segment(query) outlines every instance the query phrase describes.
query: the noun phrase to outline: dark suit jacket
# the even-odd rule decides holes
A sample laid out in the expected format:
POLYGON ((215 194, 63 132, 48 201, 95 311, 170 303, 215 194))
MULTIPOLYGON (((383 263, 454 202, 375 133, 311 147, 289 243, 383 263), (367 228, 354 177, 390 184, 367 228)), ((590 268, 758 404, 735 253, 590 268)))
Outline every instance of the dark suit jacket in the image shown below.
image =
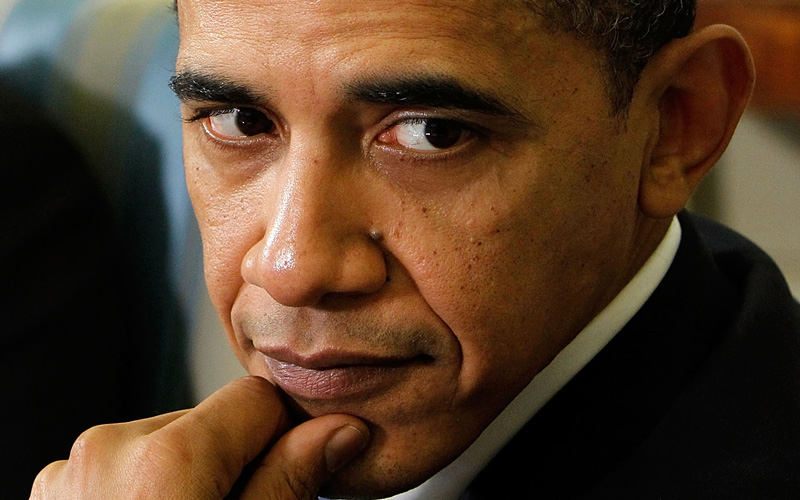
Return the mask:
POLYGON ((763 252, 742 237, 708 220, 682 213, 683 236, 676 259, 652 297, 613 341, 543 408, 477 478, 464 498, 473 499, 727 499, 800 499, 800 306, 792 297, 777 267, 763 252))

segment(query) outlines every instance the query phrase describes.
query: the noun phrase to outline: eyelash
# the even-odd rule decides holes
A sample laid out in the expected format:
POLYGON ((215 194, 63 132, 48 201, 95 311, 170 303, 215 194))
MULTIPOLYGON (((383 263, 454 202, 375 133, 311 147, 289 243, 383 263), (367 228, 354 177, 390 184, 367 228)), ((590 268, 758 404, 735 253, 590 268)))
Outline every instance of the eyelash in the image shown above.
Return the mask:
POLYGON ((206 108, 193 111, 195 112, 190 116, 183 119, 184 123, 193 123, 215 116, 220 116, 231 112, 236 108, 232 107, 226 107, 224 108, 206 108))

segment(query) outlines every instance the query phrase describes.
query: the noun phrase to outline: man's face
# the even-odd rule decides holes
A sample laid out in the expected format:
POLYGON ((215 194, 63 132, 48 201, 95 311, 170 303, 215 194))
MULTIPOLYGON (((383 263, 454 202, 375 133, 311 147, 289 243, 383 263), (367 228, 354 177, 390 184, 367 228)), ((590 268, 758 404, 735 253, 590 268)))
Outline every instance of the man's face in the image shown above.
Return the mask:
POLYGON ((611 114, 598 54, 569 37, 542 28, 537 17, 509 0, 363 0, 180 0, 181 45, 176 88, 184 99, 186 174, 204 241, 206 274, 211 296, 237 355, 247 369, 281 386, 298 416, 345 413, 361 417, 373 428, 373 442, 365 454, 335 477, 331 491, 385 495, 420 482, 455 458, 608 301, 632 274, 639 235, 638 184, 646 137, 637 131, 635 112, 624 129, 611 114))

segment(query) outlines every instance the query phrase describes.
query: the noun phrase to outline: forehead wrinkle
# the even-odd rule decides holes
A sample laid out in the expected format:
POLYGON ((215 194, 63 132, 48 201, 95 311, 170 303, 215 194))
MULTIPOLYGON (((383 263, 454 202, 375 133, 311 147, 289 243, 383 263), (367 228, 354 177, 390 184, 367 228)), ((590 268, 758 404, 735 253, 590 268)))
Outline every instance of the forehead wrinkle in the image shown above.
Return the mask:
MULTIPOLYGON (((210 41, 237 38, 239 43, 274 46, 290 41, 301 47, 323 48, 343 39, 367 38, 376 35, 389 38, 427 39, 434 43, 438 40, 450 40, 460 43, 498 44, 506 48, 517 44, 530 33, 532 20, 540 21, 521 0, 409 0, 399 3, 394 0, 363 0, 357 3, 350 0, 275 0, 247 1, 243 0, 207 1, 181 1, 191 5, 198 30, 210 41), (235 23, 238 29, 248 29, 254 32, 234 34, 229 31, 233 20, 261 18, 259 22, 235 23)), ((181 16, 187 9, 181 8, 181 16)))
MULTIPOLYGON (((533 19, 539 19, 531 8, 525 4, 531 0, 407 0, 399 4, 396 0, 362 0, 358 2, 347 0, 264 0, 257 1, 233 0, 218 1, 193 0, 181 0, 181 5, 190 4, 197 9, 205 11, 201 27, 202 31, 221 37, 226 35, 213 20, 225 18, 246 18, 258 14, 266 22, 258 24, 281 26, 273 32, 286 39, 290 35, 281 17, 303 18, 303 23, 292 23, 305 29, 296 37, 309 42, 368 33, 385 33, 389 30, 402 28, 404 23, 387 22, 386 15, 393 15, 396 21, 401 21, 410 14, 433 25, 455 28, 456 37, 467 40, 477 33, 476 28, 486 29, 493 24, 493 33, 506 34, 522 31, 533 19), (418 9, 427 9, 431 13, 420 16, 418 9)), ((411 33, 416 32, 419 24, 405 26, 411 33)), ((179 9, 181 17, 187 13, 186 5, 179 9)))
MULTIPOLYGON (((440 28, 434 36, 451 37, 461 40, 473 40, 488 31, 496 35, 518 32, 534 18, 520 0, 409 0, 399 3, 395 0, 363 0, 357 3, 350 0, 262 0, 259 5, 249 7, 248 14, 244 13, 244 7, 231 6, 231 12, 239 11, 239 15, 252 15, 255 11, 271 24, 281 28, 274 31, 276 35, 284 39, 292 38, 311 44, 319 44, 345 38, 376 34, 414 37, 420 27, 419 21, 440 28), (284 24, 283 19, 302 19, 301 23, 284 24), (409 16, 414 18, 415 23, 403 23, 409 16), (285 29, 289 26, 296 29, 294 34, 285 29)), ((218 7, 209 14, 218 15, 225 7, 218 7)), ((227 4, 236 2, 210 2, 220 4, 227 4)))
POLYGON ((386 0, 366 0, 356 3, 349 0, 263 0, 259 1, 228 0, 216 2, 196 1, 195 21, 200 21, 191 29, 195 54, 202 58, 207 54, 224 57, 223 51, 208 50, 207 46, 218 41, 230 47, 227 52, 241 47, 251 61, 259 61, 259 67, 228 67, 224 59, 211 64, 226 67, 241 80, 260 74, 268 80, 279 71, 301 80, 312 98, 325 84, 319 79, 332 77, 351 81, 369 73, 414 73, 431 65, 478 88, 492 89, 518 109, 525 107, 509 77, 521 67, 539 70, 530 66, 530 54, 538 52, 536 35, 541 33, 541 20, 518 0, 412 0, 402 3, 386 0), (384 44, 393 50, 400 48, 400 57, 388 58, 378 66, 370 67, 370 58, 374 57, 373 49, 381 50, 384 44), (406 48, 399 41, 409 40, 406 48))
MULTIPOLYGON (((534 39, 532 35, 541 31, 540 19, 530 14, 530 9, 521 7, 522 3, 518 0, 455 2, 432 0, 409 1, 398 7, 396 1, 365 0, 370 3, 384 3, 390 6, 386 12, 377 7, 365 12, 363 4, 359 4, 357 16, 347 11, 336 11, 329 5, 327 10, 322 8, 323 4, 334 4, 338 2, 303 2, 309 22, 298 23, 302 31, 293 35, 285 31, 275 34, 283 40, 291 39, 299 43, 297 47, 314 48, 317 61, 332 67, 349 59, 359 60, 362 67, 373 50, 384 44, 409 41, 406 61, 418 54, 420 67, 431 57, 435 63, 445 62, 465 75, 476 73, 497 74, 513 64, 508 56, 511 50, 519 51, 523 45, 530 47, 534 39), (488 57, 479 58, 461 57, 464 52, 477 49, 483 50, 488 57), (412 7, 427 9, 432 13, 423 15, 418 12, 411 12, 412 7), (354 42, 344 46, 345 53, 341 53, 336 42, 354 42), (410 19, 427 21, 428 27, 418 22, 402 22, 410 19), (432 50, 425 49, 425 45, 411 44, 424 41, 432 50), (359 59, 359 53, 365 53, 367 57, 359 59)), ((309 52, 303 52, 308 62, 309 52)), ((413 62, 408 68, 414 70, 413 62)))

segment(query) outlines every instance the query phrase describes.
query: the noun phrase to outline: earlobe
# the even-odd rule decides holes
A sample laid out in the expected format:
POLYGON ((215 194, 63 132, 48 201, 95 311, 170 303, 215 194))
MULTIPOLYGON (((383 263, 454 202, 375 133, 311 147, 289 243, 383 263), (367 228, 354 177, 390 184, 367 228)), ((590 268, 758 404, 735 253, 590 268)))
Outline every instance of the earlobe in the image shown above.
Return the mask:
POLYGON ((717 161, 726 148, 750 97, 754 81, 754 71, 749 49, 737 31, 727 26, 715 25, 696 32, 683 39, 675 40, 666 46, 652 59, 643 73, 637 92, 646 92, 657 117, 657 132, 651 152, 645 159, 639 194, 639 205, 643 212, 654 218, 670 217, 682 209, 701 180, 717 161))

